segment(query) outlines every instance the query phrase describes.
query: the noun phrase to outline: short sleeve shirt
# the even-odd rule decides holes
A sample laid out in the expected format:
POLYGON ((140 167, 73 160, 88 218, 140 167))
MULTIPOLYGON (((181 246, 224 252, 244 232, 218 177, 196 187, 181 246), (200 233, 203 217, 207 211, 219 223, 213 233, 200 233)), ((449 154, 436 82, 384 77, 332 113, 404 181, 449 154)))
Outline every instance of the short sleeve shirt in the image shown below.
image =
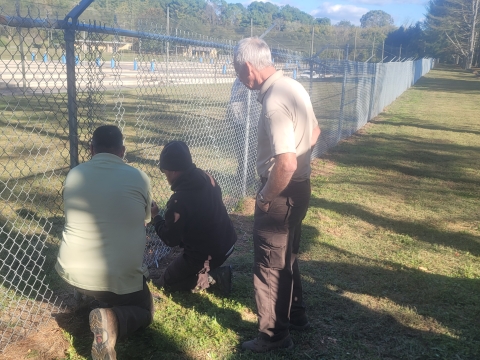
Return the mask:
POLYGON ((258 128, 257 169, 259 176, 267 178, 275 162, 275 156, 285 153, 295 153, 297 158, 297 168, 292 177, 292 181, 303 181, 310 177, 311 169, 310 165, 311 147, 311 141, 313 130, 318 124, 309 95, 303 86, 295 80, 283 75, 283 71, 277 71, 262 84, 257 100, 263 105, 259 121, 258 128))
POLYGON ((64 203, 65 225, 55 268, 61 277, 73 286, 83 289, 95 291, 109 291, 120 295, 143 290, 143 275, 148 276, 148 271, 143 264, 143 257, 146 241, 145 223, 150 221, 151 192, 149 179, 144 172, 126 164, 116 155, 105 153, 95 154, 91 160, 70 170, 65 181, 63 193, 64 203))

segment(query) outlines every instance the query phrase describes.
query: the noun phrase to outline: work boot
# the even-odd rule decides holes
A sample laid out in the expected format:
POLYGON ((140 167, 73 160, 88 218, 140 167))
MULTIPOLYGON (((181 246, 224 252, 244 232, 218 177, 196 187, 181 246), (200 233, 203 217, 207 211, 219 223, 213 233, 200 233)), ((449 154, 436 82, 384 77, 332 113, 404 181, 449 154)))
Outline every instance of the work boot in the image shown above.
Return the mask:
POLYGON ((106 308, 98 308, 90 311, 89 320, 90 328, 94 335, 91 353, 93 360, 116 360, 116 353, 114 349, 118 332, 118 322, 115 314, 112 309, 106 308))
POLYGON ((303 319, 294 321, 291 320, 289 326, 289 330, 302 331, 307 330, 310 328, 310 324, 307 318, 303 319))
POLYGON ((215 269, 209 272, 209 281, 210 285, 216 285, 219 290, 226 296, 230 295, 232 288, 232 268, 229 264, 228 266, 223 266, 215 269))
POLYGON ((252 340, 244 342, 242 345, 242 349, 251 351, 257 353, 263 353, 274 350, 289 350, 293 348, 294 344, 292 340, 290 335, 288 335, 284 338, 280 340, 272 342, 267 339, 263 336, 259 335, 258 337, 252 340))

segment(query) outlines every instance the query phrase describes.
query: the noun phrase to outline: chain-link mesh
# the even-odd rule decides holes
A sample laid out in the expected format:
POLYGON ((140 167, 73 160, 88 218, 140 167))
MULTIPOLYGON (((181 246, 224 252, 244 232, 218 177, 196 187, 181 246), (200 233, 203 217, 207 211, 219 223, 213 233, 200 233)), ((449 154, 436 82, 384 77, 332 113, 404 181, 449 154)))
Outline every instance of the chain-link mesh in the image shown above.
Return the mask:
MULTIPOLYGON (((215 176, 222 188, 224 201, 229 210, 233 210, 240 199, 253 194, 258 185, 255 174, 257 124, 261 108, 255 91, 248 91, 235 77, 232 54, 234 41, 215 42, 205 37, 193 35, 148 21, 139 21, 136 31, 120 29, 114 18, 111 29, 94 22, 77 24, 70 55, 66 23, 41 14, 40 9, 28 8, 23 14, 18 7, 0 10, 0 93, 0 157, 0 350, 42 323, 59 305, 54 294, 65 288, 53 269, 63 226, 61 188, 69 168, 89 159, 89 141, 94 129, 101 124, 114 123, 122 129, 127 150, 125 161, 150 175, 154 199, 163 208, 172 191, 158 169, 158 158, 163 145, 172 140, 183 140, 189 145, 195 164, 215 176)), ((313 154, 318 156, 359 129, 430 69, 433 63, 428 59, 398 63, 375 64, 344 61, 344 50, 338 50, 332 60, 321 51, 312 58, 299 53, 273 47, 274 66, 302 83, 310 94, 322 133, 313 154)), ((150 268, 157 265, 169 251, 149 226, 144 260, 150 268)))

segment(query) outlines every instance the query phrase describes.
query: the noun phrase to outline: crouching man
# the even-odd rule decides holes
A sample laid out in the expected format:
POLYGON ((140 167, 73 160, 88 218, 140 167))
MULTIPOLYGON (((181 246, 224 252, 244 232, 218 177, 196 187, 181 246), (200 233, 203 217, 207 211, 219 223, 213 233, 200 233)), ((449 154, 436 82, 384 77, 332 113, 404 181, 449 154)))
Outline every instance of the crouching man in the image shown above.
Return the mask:
POLYGON ((121 338, 149 325, 152 321, 153 309, 152 297, 146 282, 148 271, 143 264, 143 256, 146 242, 145 223, 150 221, 151 200, 150 181, 145 173, 124 163, 123 158, 125 150, 121 131, 116 126, 106 125, 98 128, 94 131, 90 148, 93 159, 70 170, 66 178, 63 190, 65 225, 55 268, 64 281, 72 285, 82 294, 95 298, 107 307, 92 310, 89 317, 90 327, 94 337, 91 354, 93 359, 116 359, 115 345, 117 338, 121 338))
POLYGON ((165 175, 173 193, 167 204, 164 219, 159 213, 158 206, 152 201, 151 213, 153 218, 152 222, 159 237, 168 246, 179 246, 183 248, 183 254, 179 256, 168 266, 160 280, 156 282, 156 286, 162 286, 169 291, 188 291, 197 292, 214 285, 225 295, 230 294, 232 283, 232 273, 231 266, 221 266, 233 251, 237 236, 222 200, 222 193, 220 187, 213 177, 198 168, 193 164, 189 148, 183 141, 173 141, 166 144, 160 155, 160 171, 165 175))

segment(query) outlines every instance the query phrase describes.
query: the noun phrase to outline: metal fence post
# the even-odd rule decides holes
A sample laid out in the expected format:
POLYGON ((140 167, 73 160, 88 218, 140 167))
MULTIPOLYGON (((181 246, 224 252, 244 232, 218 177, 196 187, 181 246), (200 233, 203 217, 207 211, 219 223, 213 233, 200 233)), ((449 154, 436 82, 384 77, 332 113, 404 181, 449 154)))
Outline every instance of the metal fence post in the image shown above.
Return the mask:
POLYGON ((70 168, 73 168, 79 164, 78 141, 78 121, 77 117, 76 84, 75 67, 77 59, 75 55, 75 46, 74 48, 76 30, 78 18, 94 0, 81 0, 81 2, 73 8, 65 18, 64 37, 66 50, 65 54, 66 58, 67 86, 67 93, 68 101, 67 105, 68 109, 69 134, 70 150, 70 168), (71 22, 67 21, 71 18, 71 22))
POLYGON ((64 36, 66 47, 66 55, 67 88, 68 104, 67 102, 68 112, 69 133, 70 151, 70 168, 73 168, 79 164, 78 143, 78 132, 77 109, 76 94, 75 57, 75 50, 74 46, 75 38, 75 29, 76 23, 66 25, 69 27, 65 30, 64 36))
POLYGON ((249 147, 250 127, 250 120, 251 98, 251 91, 248 91, 247 100, 247 110, 246 119, 245 142, 244 154, 243 171, 243 177, 242 192, 242 196, 245 197, 246 195, 247 188, 248 166, 249 147))
MULTIPOLYGON (((345 96, 346 91, 347 77, 348 64, 348 60, 344 60, 344 69, 343 80, 341 98, 340 110, 338 126, 337 135, 337 142, 341 140, 342 136, 343 123, 344 119, 345 96)), ((348 44, 347 46, 347 55, 348 53, 348 44)))

